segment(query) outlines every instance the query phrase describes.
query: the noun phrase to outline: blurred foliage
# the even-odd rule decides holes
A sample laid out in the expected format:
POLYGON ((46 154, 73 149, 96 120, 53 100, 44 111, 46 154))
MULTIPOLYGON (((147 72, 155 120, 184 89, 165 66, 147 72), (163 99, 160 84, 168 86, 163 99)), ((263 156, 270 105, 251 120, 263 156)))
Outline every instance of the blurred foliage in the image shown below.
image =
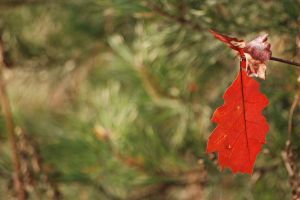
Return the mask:
MULTIPOLYGON (((5 59, 8 64, 5 75, 16 124, 36 140, 41 152, 44 167, 52 180, 56 183, 64 199, 170 199, 174 200, 209 199, 249 199, 291 199, 291 192, 288 177, 281 154, 285 147, 289 110, 297 89, 297 70, 282 64, 270 62, 266 81, 262 81, 262 89, 271 101, 265 112, 271 127, 264 150, 258 158, 253 176, 243 175, 232 175, 228 169, 220 173, 217 166, 205 152, 207 138, 215 126, 209 120, 215 108, 222 104, 222 95, 235 76, 238 62, 234 53, 215 39, 206 31, 210 28, 248 40, 263 32, 270 33, 273 55, 289 59, 295 58, 297 54, 296 36, 299 32, 300 0, 271 1, 233 0, 54 0, 0 0, 0 30, 6 53, 5 59)), ((12 166, 3 116, 0 120, 0 178, 0 199, 10 199, 12 166)), ((299 153, 300 145, 299 139, 300 123, 299 111, 295 111, 294 122, 293 146, 299 153)), ((38 199, 33 195, 28 199, 38 199)))

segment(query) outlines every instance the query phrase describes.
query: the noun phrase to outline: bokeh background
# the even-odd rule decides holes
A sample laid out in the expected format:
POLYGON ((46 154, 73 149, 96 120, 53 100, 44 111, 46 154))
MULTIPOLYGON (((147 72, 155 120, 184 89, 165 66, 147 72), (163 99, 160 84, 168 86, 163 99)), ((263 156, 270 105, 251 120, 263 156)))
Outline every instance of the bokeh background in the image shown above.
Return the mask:
MULTIPOLYGON (((270 0, 255 1, 251 0, 21 0, 0 0, 0 33, 4 58, 1 74, 12 111, 22 176, 28 199, 107 200, 285 200, 295 198, 296 190, 300 185, 299 180, 300 120, 297 96, 299 92, 298 69, 278 62, 268 62, 267 81, 260 81, 262 90, 270 100, 270 104, 264 112, 270 124, 267 142, 257 160, 253 175, 233 174, 228 170, 220 171, 216 163, 216 155, 205 153, 206 143, 209 135, 215 126, 210 120, 214 110, 223 103, 222 95, 234 78, 238 69, 238 58, 235 53, 209 34, 208 29, 212 28, 226 34, 249 40, 262 33, 269 33, 273 56, 300 61, 300 26, 300 0, 270 0), (292 127, 290 152, 286 150, 289 120, 292 127), (293 102, 295 106, 290 113, 293 102)), ((13 199, 17 196, 13 184, 14 165, 4 115, 0 116, 0 199, 13 199)))

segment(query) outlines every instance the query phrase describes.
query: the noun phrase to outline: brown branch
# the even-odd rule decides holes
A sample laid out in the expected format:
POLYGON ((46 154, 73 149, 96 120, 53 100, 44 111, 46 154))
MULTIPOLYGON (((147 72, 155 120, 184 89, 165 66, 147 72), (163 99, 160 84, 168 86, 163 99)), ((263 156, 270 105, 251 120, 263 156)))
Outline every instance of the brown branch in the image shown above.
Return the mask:
POLYGON ((294 98, 294 100, 292 104, 289 112, 288 123, 288 139, 287 139, 290 143, 291 139, 292 130, 293 120, 293 116, 298 104, 299 104, 300 99, 299 98, 300 91, 299 89, 299 94, 296 94, 294 98))
POLYGON ((52 179, 50 175, 52 172, 47 169, 43 160, 40 150, 39 145, 35 139, 28 134, 20 127, 16 127, 15 132, 18 138, 17 145, 20 156, 20 160, 22 171, 22 175, 23 181, 28 198, 36 197, 32 199, 42 199, 47 197, 47 199, 58 200, 62 199, 62 195, 56 183, 52 179))
MULTIPOLYGON (((291 138, 293 125, 293 116, 296 109, 300 101, 299 97, 300 93, 300 86, 298 83, 298 94, 296 94, 289 113, 288 126, 288 137, 286 143, 286 147, 284 152, 282 152, 282 157, 287 171, 289 176, 289 182, 291 187, 292 193, 292 199, 295 200, 299 200, 300 198, 300 189, 299 191, 300 185, 300 172, 298 168, 297 170, 297 160, 296 158, 297 154, 292 148, 291 138)), ((298 49, 299 47, 298 54, 299 56, 300 52, 300 43, 297 43, 298 49)), ((300 38, 300 32, 297 37, 300 38)), ((293 63, 295 62, 290 62, 287 64, 293 63)))
POLYGON ((284 59, 275 57, 271 57, 270 60, 280 62, 291 65, 298 67, 300 67, 300 63, 292 61, 291 61, 284 59))
MULTIPOLYGON (((295 177, 296 176, 295 163, 293 159, 293 153, 291 145, 291 140, 293 124, 293 116, 298 105, 300 100, 298 94, 295 95, 295 96, 289 112, 288 121, 288 134, 287 138, 285 151, 281 153, 284 164, 290 178, 290 182, 292 186, 293 184, 293 180, 295 177)), ((300 94, 300 89, 298 93, 300 94)))
POLYGON ((296 153, 292 148, 291 141, 289 140, 287 140, 285 151, 282 152, 282 156, 286 170, 287 170, 289 177, 289 182, 291 187, 292 193, 292 199, 295 200, 299 200, 300 196, 300 189, 299 191, 300 185, 300 174, 297 168, 297 163, 296 165, 297 160, 296 157, 296 153))
POLYGON ((17 192, 18 200, 25 200, 26 198, 26 194, 21 174, 21 168, 18 149, 17 150, 16 138, 15 134, 13 118, 12 114, 9 100, 8 96, 6 92, 5 82, 3 78, 3 74, 4 64, 3 60, 4 52, 3 43, 0 39, 0 97, 1 105, 5 120, 7 130, 8 138, 10 145, 11 145, 12 157, 14 165, 14 183, 15 191, 17 192))

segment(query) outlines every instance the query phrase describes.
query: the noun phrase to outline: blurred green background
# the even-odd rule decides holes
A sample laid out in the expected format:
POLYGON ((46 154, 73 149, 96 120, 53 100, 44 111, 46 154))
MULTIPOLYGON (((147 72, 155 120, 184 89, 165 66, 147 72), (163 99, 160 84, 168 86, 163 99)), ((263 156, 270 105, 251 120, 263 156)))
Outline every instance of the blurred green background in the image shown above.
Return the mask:
MULTIPOLYGON (((222 95, 234 78, 238 69, 238 58, 234 52, 212 37, 207 30, 212 28, 222 33, 249 40, 262 33, 269 33, 273 55, 288 59, 297 59, 298 54, 300 0, 273 1, 269 0, 256 1, 250 0, 35 0, 0 0, 0 32, 4 47, 6 67, 3 72, 15 122, 22 167, 28 199, 131 200, 258 200, 291 199, 292 195, 288 174, 281 155, 285 148, 289 112, 294 96, 298 92, 297 69, 281 63, 268 62, 267 81, 260 81, 262 90, 270 100, 270 104, 265 111, 270 127, 266 145, 257 160, 253 175, 232 174, 229 170, 220 171, 216 163, 216 156, 205 154, 206 143, 209 135, 215 126, 210 120, 214 110, 223 103, 222 95)), ((12 182, 13 165, 3 116, 0 116, 0 199, 13 199, 15 195, 12 182)), ((295 110, 292 146, 296 152, 300 150, 299 134, 300 128, 300 115, 295 110)))

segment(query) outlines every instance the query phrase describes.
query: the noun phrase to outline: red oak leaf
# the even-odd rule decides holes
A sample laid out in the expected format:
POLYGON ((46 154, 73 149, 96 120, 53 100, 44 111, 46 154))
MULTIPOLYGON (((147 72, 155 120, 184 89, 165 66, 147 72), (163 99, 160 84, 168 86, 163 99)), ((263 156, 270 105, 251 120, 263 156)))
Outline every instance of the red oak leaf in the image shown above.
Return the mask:
POLYGON ((237 77, 231 86, 227 90, 224 95, 224 104, 216 110, 213 116, 212 121, 218 124, 214 131, 210 136, 207 146, 207 153, 218 152, 218 161, 221 168, 230 168, 233 172, 252 173, 256 158, 262 147, 265 142, 266 135, 269 129, 269 126, 265 118, 262 114, 262 110, 268 105, 268 98, 259 91, 259 83, 250 76, 257 76, 264 79, 266 66, 265 63, 271 56, 270 45, 267 41, 267 35, 260 36, 248 43, 241 40, 224 35, 210 30, 215 37, 225 43, 231 48, 237 51, 241 57, 240 66, 240 71, 237 77))
POLYGON ((212 134, 210 135, 207 147, 207 153, 218 152, 218 159, 219 165, 223 168, 229 168, 234 172, 249 173, 250 175, 253 171, 253 167, 257 156, 265 142, 265 138, 269 128, 268 124, 265 118, 261 113, 264 108, 268 105, 268 100, 265 95, 262 94, 259 89, 259 83, 251 77, 248 76, 244 70, 240 67, 240 71, 237 77, 233 83, 227 90, 224 95, 224 104, 215 111, 212 118, 212 121, 218 124, 212 134))

